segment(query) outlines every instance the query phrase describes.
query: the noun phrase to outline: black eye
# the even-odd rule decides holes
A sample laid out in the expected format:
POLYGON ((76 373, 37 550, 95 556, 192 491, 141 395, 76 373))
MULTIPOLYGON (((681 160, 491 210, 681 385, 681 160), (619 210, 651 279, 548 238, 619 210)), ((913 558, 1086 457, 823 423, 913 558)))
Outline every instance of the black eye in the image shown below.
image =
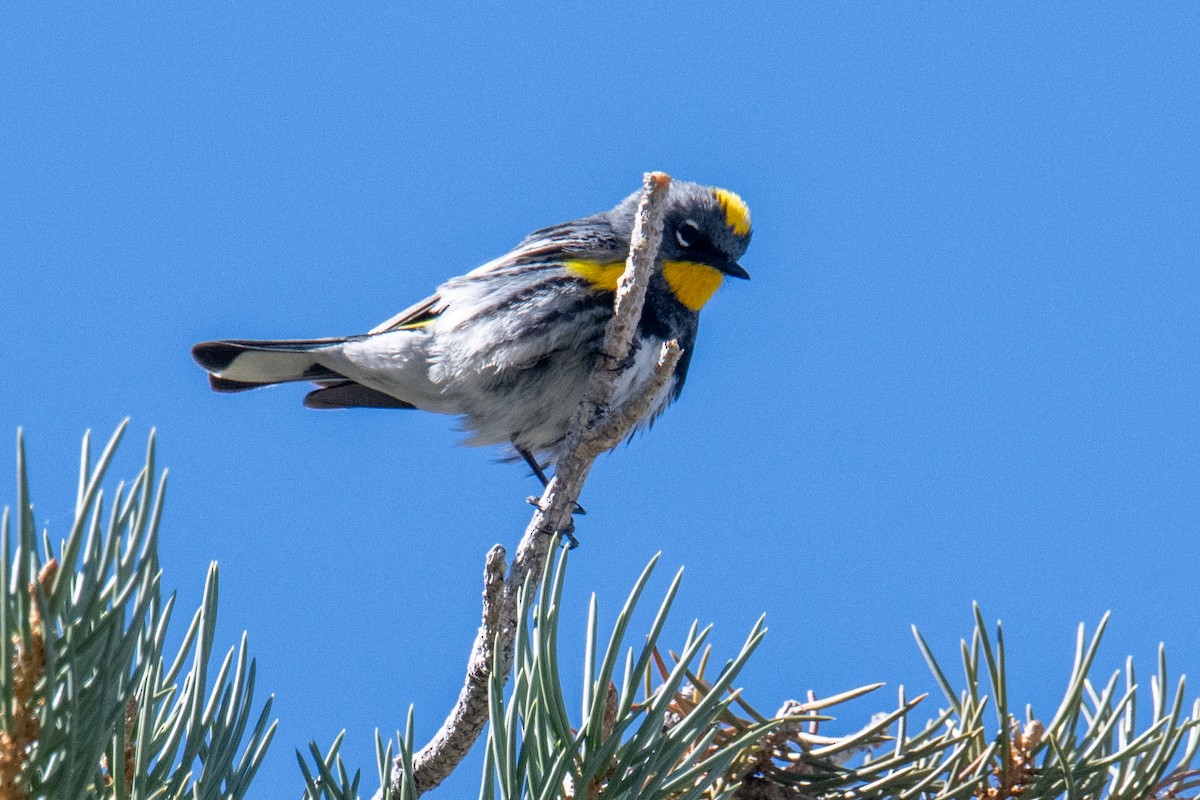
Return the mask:
POLYGON ((675 230, 675 237, 680 246, 684 248, 688 248, 694 245, 698 239, 700 231, 698 226, 693 220, 686 220, 675 230))

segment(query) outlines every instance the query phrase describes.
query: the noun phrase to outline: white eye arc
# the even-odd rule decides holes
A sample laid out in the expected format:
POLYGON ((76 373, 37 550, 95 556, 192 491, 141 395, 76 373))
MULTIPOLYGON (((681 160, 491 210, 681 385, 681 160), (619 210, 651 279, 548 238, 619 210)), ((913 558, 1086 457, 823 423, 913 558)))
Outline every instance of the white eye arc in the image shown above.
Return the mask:
POLYGON ((675 238, 681 247, 690 248, 695 241, 695 234, 699 234, 699 226, 692 220, 687 220, 675 230, 675 238), (687 235, 683 232, 687 229, 687 235))

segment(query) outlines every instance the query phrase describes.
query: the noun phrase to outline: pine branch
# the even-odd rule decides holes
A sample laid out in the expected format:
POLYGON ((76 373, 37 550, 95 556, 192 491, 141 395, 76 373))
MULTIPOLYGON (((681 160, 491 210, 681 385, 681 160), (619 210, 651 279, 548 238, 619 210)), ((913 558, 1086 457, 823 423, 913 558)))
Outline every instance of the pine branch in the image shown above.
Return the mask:
POLYGON ((18 436, 18 498, 14 526, 6 508, 0 542, 0 585, 5 589, 0 612, 0 789, 2 800, 41 798, 121 798, 125 800, 237 800, 243 797, 274 733, 269 698, 251 728, 255 664, 247 659, 246 639, 227 653, 208 689, 217 593, 217 567, 210 567, 203 600, 178 652, 168 661, 163 647, 175 598, 161 599, 156 543, 165 482, 155 472, 153 435, 147 449, 146 465, 130 486, 118 485, 107 512, 102 483, 124 429, 123 423, 94 465, 85 436, 73 526, 55 555, 48 533, 38 538, 29 493, 22 437, 18 436))
MULTIPOLYGON (((487 697, 489 681, 496 672, 506 677, 512 665, 514 637, 519 624, 518 593, 528 585, 535 590, 549 553, 560 532, 572 530, 571 517, 595 458, 624 439, 646 412, 672 374, 681 352, 676 342, 665 343, 653 376, 641 393, 616 410, 611 410, 616 384, 629 365, 635 335, 662 236, 662 213, 671 178, 663 173, 649 173, 644 177, 642 198, 637 213, 626 268, 618 283, 613 316, 607 327, 602 352, 589 377, 582 402, 569 428, 562 456, 518 547, 514 561, 501 587, 496 578, 505 554, 498 545, 489 553, 485 581, 484 623, 480 626, 468 660, 468 672, 456 704, 429 743, 414 755, 415 784, 421 793, 440 784, 464 758, 487 722, 487 697)), ((392 773, 392 794, 398 796, 405 773, 398 757, 392 773)))
MULTIPOLYGON (((630 619, 648 581, 653 560, 636 583, 601 651, 595 597, 589 613, 583 683, 583 715, 573 722, 562 687, 569 681, 558 662, 558 630, 567 555, 565 550, 541 580, 538 597, 523 593, 519 607, 512 686, 505 695, 506 675, 495 666, 489 675, 489 731, 481 799, 604 800, 963 800, 1196 800, 1200 773, 1191 766, 1200 744, 1200 700, 1185 713, 1182 678, 1171 692, 1164 653, 1149 681, 1149 719, 1139 719, 1134 709, 1139 690, 1131 664, 1099 686, 1089 676, 1106 619, 1089 638, 1081 625, 1073 670, 1058 710, 1045 723, 1028 708, 1023 722, 1010 713, 1003 638, 998 625, 993 635, 976 608, 974 632, 962 644, 963 680, 955 686, 918 633, 917 641, 949 705, 922 725, 911 718, 925 697, 909 698, 901 686, 894 710, 874 716, 855 732, 826 734, 833 708, 880 688, 879 683, 828 697, 786 702, 773 716, 758 713, 732 683, 763 634, 760 619, 740 653, 710 678, 707 631, 694 624, 678 654, 661 655, 657 643, 681 579, 673 581, 647 633, 628 648, 630 619)), ((349 781, 339 760, 332 755, 319 769, 323 778, 310 786, 309 800, 354 800, 357 777, 349 781)), ((411 776, 411 711, 408 732, 397 741, 397 760, 411 776)), ((390 786, 396 774, 379 743, 381 786, 390 786)), ((409 777, 389 800, 415 800, 419 792, 409 777)))

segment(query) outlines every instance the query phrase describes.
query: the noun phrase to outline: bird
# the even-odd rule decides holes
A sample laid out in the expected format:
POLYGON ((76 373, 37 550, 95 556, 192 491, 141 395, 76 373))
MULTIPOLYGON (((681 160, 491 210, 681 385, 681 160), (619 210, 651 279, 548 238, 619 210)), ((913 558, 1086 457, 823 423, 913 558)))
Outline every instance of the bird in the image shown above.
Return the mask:
MULTIPOLYGON (((315 382, 319 387, 305 395, 304 405, 316 409, 360 407, 422 410, 461 417, 469 446, 501 445, 526 462, 544 486, 549 482, 544 468, 560 456, 570 422, 601 350, 619 278, 625 268, 640 192, 634 192, 608 211, 535 230, 502 256, 441 284, 434 293, 361 335, 291 340, 223 340, 198 343, 190 351, 216 392, 237 392, 287 382, 315 382)), ((634 431, 649 426, 683 390, 696 340, 701 310, 727 278, 749 279, 739 262, 753 234, 749 209, 737 193, 721 188, 673 180, 664 203, 662 240, 627 366, 618 380, 613 400, 615 407, 636 396, 653 374, 662 342, 675 340, 683 352, 672 375, 634 431)))

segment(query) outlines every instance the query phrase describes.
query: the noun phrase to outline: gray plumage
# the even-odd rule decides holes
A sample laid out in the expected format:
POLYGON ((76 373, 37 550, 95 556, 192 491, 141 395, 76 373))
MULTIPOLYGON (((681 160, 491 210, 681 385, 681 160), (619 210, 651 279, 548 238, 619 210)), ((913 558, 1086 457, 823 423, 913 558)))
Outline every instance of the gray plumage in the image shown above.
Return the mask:
MULTIPOLYGON (((612 313, 613 292, 598 286, 576 262, 587 265, 621 263, 627 254, 638 197, 635 193, 610 211, 533 232, 506 255, 441 285, 434 295, 393 317, 367 334, 342 338, 288 341, 230 340, 197 344, 191 351, 217 391, 235 391, 288 381, 315 381, 322 386, 307 395, 305 405, 316 408, 357 407, 412 408, 460 416, 471 433, 466 443, 473 445, 510 444, 521 451, 555 458, 601 346, 606 325, 612 313)), ((633 361, 618 384, 615 402, 625 402, 650 377, 662 342, 676 338, 685 352, 673 379, 655 401, 646 422, 651 421, 677 396, 685 380, 698 326, 698 310, 686 306, 663 273, 663 263, 703 264, 731 277, 748 277, 737 262, 749 241, 748 214, 740 232, 725 204, 734 194, 676 181, 671 186, 664 217, 664 234, 658 265, 650 283, 633 361)))

